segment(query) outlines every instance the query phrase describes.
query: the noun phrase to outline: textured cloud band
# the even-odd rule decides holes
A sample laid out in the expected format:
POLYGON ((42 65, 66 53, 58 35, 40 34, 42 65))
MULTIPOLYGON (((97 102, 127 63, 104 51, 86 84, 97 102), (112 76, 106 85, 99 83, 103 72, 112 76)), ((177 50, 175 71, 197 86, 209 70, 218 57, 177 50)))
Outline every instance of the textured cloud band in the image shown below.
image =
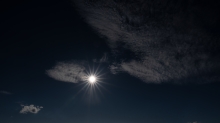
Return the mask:
POLYGON ((32 113, 36 114, 44 107, 40 106, 29 105, 31 106, 20 105, 22 106, 22 110, 20 112, 21 114, 32 113))
POLYGON ((189 1, 179 0, 175 1, 165 0, 134 0, 97 0, 93 1, 89 0, 74 0, 77 6, 79 11, 85 19, 101 36, 105 36, 108 40, 110 46, 119 60, 113 62, 115 64, 110 67, 112 72, 124 71, 148 83, 160 83, 164 82, 185 83, 203 83, 220 81, 220 39, 218 35, 220 26, 219 24, 219 18, 220 12, 216 2, 211 3, 210 1, 189 1), (210 3, 212 7, 206 6, 210 3))
POLYGON ((56 66, 51 69, 46 71, 47 75, 54 79, 65 82, 69 82, 76 83, 79 81, 83 80, 83 79, 86 75, 85 71, 85 67, 83 66, 83 62, 78 62, 74 61, 72 62, 60 62, 55 65, 56 66))

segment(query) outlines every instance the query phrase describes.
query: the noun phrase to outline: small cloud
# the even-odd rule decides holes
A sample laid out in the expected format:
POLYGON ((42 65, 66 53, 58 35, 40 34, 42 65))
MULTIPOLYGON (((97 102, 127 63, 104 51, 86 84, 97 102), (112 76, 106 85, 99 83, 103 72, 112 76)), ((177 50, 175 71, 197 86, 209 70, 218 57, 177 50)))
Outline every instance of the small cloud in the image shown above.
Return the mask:
POLYGON ((108 54, 106 53, 104 53, 102 57, 99 59, 93 59, 93 62, 96 63, 107 63, 108 61, 108 54))
POLYGON ((107 52, 106 54, 105 52, 103 56, 100 60, 101 63, 109 61, 108 60, 107 52))
POLYGON ((201 123, 197 121, 193 121, 195 122, 186 122, 189 123, 201 123))
POLYGON ((36 114, 44 107, 40 106, 29 105, 31 106, 20 105, 22 106, 22 108, 20 112, 21 114, 25 114, 30 113, 36 114))
POLYGON ((78 62, 74 61, 72 62, 60 62, 56 64, 53 68, 46 71, 46 74, 50 77, 56 80, 62 81, 65 82, 78 83, 76 82, 80 81, 84 79, 82 78, 86 76, 85 70, 85 66, 84 68, 83 62, 78 62))
POLYGON ((115 64, 110 65, 109 68, 112 74, 116 74, 121 71, 122 71, 121 66, 114 63, 115 64))
POLYGON ((13 94, 7 91, 0 91, 0 94, 10 95, 13 94))

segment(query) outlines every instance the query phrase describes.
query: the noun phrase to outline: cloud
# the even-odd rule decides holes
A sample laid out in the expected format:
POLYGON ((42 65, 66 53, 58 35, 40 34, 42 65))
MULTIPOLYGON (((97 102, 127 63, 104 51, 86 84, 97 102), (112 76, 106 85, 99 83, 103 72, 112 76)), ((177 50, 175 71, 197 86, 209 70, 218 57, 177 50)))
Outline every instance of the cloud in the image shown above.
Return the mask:
POLYGON ((21 104, 22 108, 20 112, 22 114, 31 113, 36 114, 44 107, 40 106, 36 106, 32 105, 28 106, 22 105, 21 104))
POLYGON ((103 57, 99 60, 100 63, 107 62, 108 62, 108 58, 107 53, 104 53, 103 57))
POLYGON ((108 59, 108 54, 106 53, 104 53, 102 57, 99 59, 93 59, 93 62, 96 63, 108 63, 109 62, 108 59))
POLYGON ((186 122, 189 123, 201 123, 197 121, 193 121, 195 122, 186 122))
POLYGON ((76 83, 82 80, 83 80, 86 75, 85 71, 84 62, 80 61, 82 62, 73 61, 71 62, 60 62, 56 64, 53 68, 46 71, 46 74, 52 78, 56 80, 62 81, 65 82, 69 82, 76 83))
POLYGON ((201 1, 199 3, 178 1, 171 3, 165 0, 161 1, 136 0, 135 2, 124 0, 116 1, 118 0, 98 0, 94 1, 88 0, 74 0, 77 6, 79 11, 88 23, 97 31, 99 35, 106 37, 109 45, 112 49, 113 53, 119 60, 114 61, 110 68, 113 73, 117 73, 123 71, 148 83, 161 83, 165 82, 182 83, 204 83, 220 81, 220 52, 219 33, 218 28, 220 28, 218 15, 220 12, 217 6, 213 6, 212 8, 207 8, 206 3, 201 1))
POLYGON ((1 95, 2 94, 10 95, 13 94, 7 91, 0 91, 1 95))

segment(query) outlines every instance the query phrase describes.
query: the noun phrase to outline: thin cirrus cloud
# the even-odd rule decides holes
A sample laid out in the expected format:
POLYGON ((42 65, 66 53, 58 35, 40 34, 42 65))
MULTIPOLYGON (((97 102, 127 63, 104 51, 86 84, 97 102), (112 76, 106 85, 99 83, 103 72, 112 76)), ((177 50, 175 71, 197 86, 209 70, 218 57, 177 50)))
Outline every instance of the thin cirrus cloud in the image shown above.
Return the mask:
POLYGON ((83 64, 85 62, 81 61, 73 61, 69 62, 58 62, 53 68, 46 71, 46 74, 50 77, 56 80, 66 82, 76 83, 82 80, 84 80, 82 79, 86 76, 85 69, 85 68, 83 64))
POLYGON ((0 91, 0 94, 11 95, 13 93, 6 91, 0 91))
POLYGON ((21 114, 25 114, 30 113, 36 114, 44 107, 40 106, 35 106, 32 104, 28 106, 27 104, 27 106, 23 105, 22 106, 21 104, 22 108, 20 112, 21 114))
POLYGON ((205 2, 195 3, 190 2, 188 3, 181 3, 184 1, 178 1, 171 4, 167 0, 159 1, 137 0, 131 3, 125 0, 116 1, 114 0, 98 0, 94 1, 86 0, 74 0, 77 6, 79 11, 85 19, 100 35, 104 36, 108 39, 108 43, 116 57, 119 59, 110 66, 110 70, 114 73, 121 72, 126 72, 133 76, 138 78, 148 83, 157 83, 170 82, 179 84, 186 83, 204 83, 220 81, 220 45, 219 41, 220 39, 215 33, 219 26, 218 23, 218 17, 211 13, 220 13, 219 11, 214 11, 216 7, 204 9, 204 8, 205 2), (199 17, 196 15, 202 15, 199 17), (126 51, 129 51, 130 55, 126 51))
POLYGON ((201 123, 197 121, 193 121, 195 122, 186 122, 189 123, 201 123))

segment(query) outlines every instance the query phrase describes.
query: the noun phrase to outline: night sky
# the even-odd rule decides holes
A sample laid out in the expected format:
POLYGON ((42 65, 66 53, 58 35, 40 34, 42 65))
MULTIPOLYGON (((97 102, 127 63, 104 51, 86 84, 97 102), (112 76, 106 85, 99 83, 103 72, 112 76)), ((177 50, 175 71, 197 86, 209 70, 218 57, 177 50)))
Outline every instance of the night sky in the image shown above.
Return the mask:
POLYGON ((220 123, 220 117, 220 14, 220 1, 182 0, 69 0, 22 0, 20 1, 1 1, 0 6, 0 54, 1 58, 0 89, 0 123, 220 123), (90 75, 94 75, 97 79, 95 83, 91 84, 88 79, 90 75))

